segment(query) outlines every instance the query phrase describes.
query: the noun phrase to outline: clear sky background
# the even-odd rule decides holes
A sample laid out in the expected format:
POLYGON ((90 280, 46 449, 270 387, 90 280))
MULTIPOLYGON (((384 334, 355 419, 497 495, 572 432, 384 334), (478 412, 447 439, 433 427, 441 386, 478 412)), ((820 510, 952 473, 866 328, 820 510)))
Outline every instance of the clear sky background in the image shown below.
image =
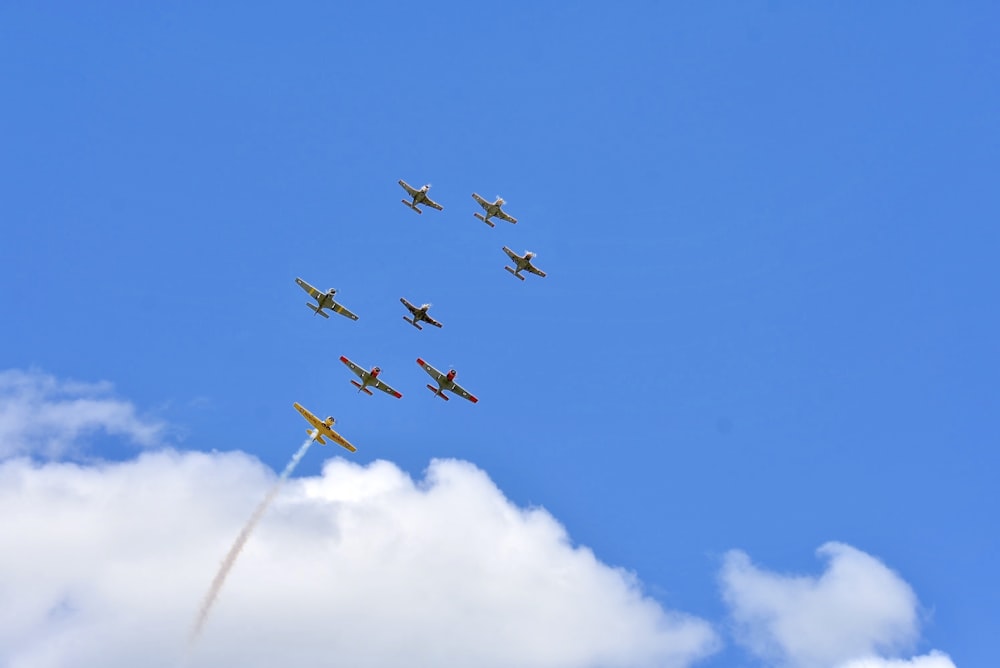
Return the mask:
MULTIPOLYGON (((940 650, 960 666, 988 666, 1000 626, 998 429, 1000 176, 1000 15, 994 3, 666 3, 365 3, 98 5, 7 3, 0 11, 0 305, 0 367, 86 382, 107 381, 145 417, 168 425, 160 442, 185 451, 241 450, 280 471, 305 433, 292 401, 337 418, 342 433, 360 448, 351 461, 389 460, 418 480, 435 457, 471 461, 517 506, 544 508, 602 562, 632 571, 652 600, 716 624, 724 642, 703 666, 757 665, 759 658, 724 634, 730 619, 717 574, 734 548, 774 573, 820 574, 816 548, 835 540, 875 557, 911 586, 920 602, 921 633, 904 657, 940 650), (452 367, 479 404, 431 397, 417 356, 444 370, 452 367), (339 355, 382 372, 404 398, 357 395, 339 355), (295 276, 338 295, 361 319, 313 317, 295 276), (473 218, 472 192, 505 199, 520 223, 489 228, 473 218), (503 246, 533 250, 547 277, 517 281, 504 271, 503 246), (422 185, 446 208, 417 216, 400 203, 399 178, 422 185), (432 307, 444 328, 418 331, 403 322, 400 296, 432 307)), ((130 460, 142 449, 127 440, 95 433, 65 458, 130 460)), ((314 447, 296 474, 317 477, 325 460, 345 452, 314 447)))

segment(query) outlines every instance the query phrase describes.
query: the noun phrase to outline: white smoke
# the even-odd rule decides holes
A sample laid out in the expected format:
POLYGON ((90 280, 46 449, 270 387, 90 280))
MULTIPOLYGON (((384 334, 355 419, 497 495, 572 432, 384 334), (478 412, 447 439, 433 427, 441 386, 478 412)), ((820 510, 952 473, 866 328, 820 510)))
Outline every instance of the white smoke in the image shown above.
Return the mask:
POLYGON ((189 640, 189 648, 194 646, 200 636, 211 609, 235 562, 254 529, 281 488, 284 483, 294 470, 313 442, 313 435, 309 436, 302 444, 292 457, 279 477, 253 512, 247 522, 241 530, 232 546, 224 559, 203 600, 196 617, 189 640))

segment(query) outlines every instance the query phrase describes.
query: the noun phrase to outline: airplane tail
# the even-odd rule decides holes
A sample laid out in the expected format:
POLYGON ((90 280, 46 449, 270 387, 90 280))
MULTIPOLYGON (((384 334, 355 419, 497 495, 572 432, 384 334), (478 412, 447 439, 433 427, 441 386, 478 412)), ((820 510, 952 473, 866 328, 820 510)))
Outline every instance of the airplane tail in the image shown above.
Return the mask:
POLYGON ((523 281, 525 280, 524 276, 521 275, 515 271, 515 270, 508 266, 505 266, 504 269, 511 273, 511 274, 517 278, 518 278, 523 281))
POLYGON ((405 199, 402 199, 401 202, 410 208, 414 211, 419 214, 422 214, 422 210, 413 205, 413 204, 405 199))
POLYGON ((403 319, 415 327, 419 330, 422 330, 422 327, 409 317, 403 316, 403 319))
POLYGON ((359 389, 359 392, 364 392, 370 396, 372 395, 372 392, 365 387, 361 384, 356 381, 350 380, 351 384, 359 389))
POLYGON ((327 445, 323 438, 319 433, 318 430, 314 430, 306 429, 306 433, 313 437, 313 440, 323 445, 327 445))
POLYGON ((495 227, 495 224, 489 220, 481 214, 477 212, 473 214, 475 215, 473 216, 485 223, 491 227, 495 227))
POLYGON ((329 318, 329 315, 322 310, 322 309, 311 303, 307 302, 306 304, 308 308, 310 308, 314 313, 314 314, 323 316, 325 318, 329 318))
POLYGON ((436 389, 433 385, 427 384, 426 387, 438 396, 447 401, 449 400, 449 397, 447 396, 437 388, 436 389))

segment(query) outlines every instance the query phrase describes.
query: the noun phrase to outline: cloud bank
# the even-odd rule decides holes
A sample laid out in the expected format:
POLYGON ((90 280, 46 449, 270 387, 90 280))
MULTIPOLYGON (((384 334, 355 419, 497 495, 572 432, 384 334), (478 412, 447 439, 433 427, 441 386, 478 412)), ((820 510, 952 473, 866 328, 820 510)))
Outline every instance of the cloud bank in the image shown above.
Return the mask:
MULTIPOLYGON (((572 546, 563 528, 546 511, 513 506, 482 471, 463 461, 433 461, 424 479, 416 481, 384 460, 364 467, 337 458, 327 462, 320 476, 290 480, 261 522, 232 573, 188 665, 513 666, 687 666, 716 649, 718 640, 707 621, 667 610, 645 595, 632 574, 600 563, 589 549, 572 546)), ((158 451, 127 462, 90 465, 9 460, 0 465, 0 531, 14 548, 0 552, 0 664, 11 666, 177 666, 199 602, 228 547, 251 510, 275 480, 275 474, 248 455, 158 451)))
POLYGON ((933 650, 930 654, 908 660, 899 659, 868 658, 852 660, 838 668, 955 668, 955 665, 947 655, 933 650))
MULTIPOLYGON (((360 466, 341 459, 328 460, 320 476, 292 479, 276 498, 247 544, 196 646, 187 643, 198 605, 232 542, 276 479, 276 474, 247 453, 152 451, 126 462, 79 464, 37 460, 81 451, 79 439, 94 433, 116 434, 143 445, 156 444, 163 425, 139 417, 131 403, 110 396, 111 385, 68 382, 35 372, 0 371, 0 531, 6 546, 0 555, 0 664, 14 668, 159 666, 276 665, 589 667, 689 666, 716 651, 722 642, 707 621, 666 609, 646 595, 633 574, 601 563, 588 548, 573 546, 563 527, 544 510, 518 508, 472 463, 450 460, 433 461, 423 479, 417 481, 387 461, 360 466)), ((817 551, 828 562, 821 576, 783 575, 755 566, 744 552, 731 551, 719 576, 737 644, 768 666, 796 668, 955 668, 949 656, 936 652, 904 660, 919 638, 918 600, 909 585, 874 557, 842 543, 828 543, 817 551)))
POLYGON ((50 375, 32 371, 8 370, 0 372, 0 458, 23 454, 56 457, 66 454, 74 442, 89 433, 100 431, 123 437, 144 446, 155 444, 163 427, 160 423, 139 417, 132 403, 111 397, 112 387, 109 383, 85 383, 73 381, 61 381, 50 375))
POLYGON ((819 576, 784 575, 764 570, 754 565, 745 553, 733 550, 727 554, 720 575, 724 597, 734 624, 737 642, 767 664, 800 668, 828 668, 832 666, 855 668, 908 666, 923 668, 953 665, 946 656, 936 653, 907 662, 880 658, 884 655, 894 656, 913 647, 919 637, 918 600, 909 585, 874 557, 845 544, 832 542, 819 547, 818 554, 827 560, 826 571, 819 576))

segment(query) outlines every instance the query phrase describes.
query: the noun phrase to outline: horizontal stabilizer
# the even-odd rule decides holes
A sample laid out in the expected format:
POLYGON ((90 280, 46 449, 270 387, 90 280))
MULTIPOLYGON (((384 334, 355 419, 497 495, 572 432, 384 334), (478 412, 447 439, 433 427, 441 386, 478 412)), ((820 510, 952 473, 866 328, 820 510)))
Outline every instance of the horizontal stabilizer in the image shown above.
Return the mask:
POLYGON ((306 429, 307 434, 313 437, 313 440, 323 445, 326 444, 322 436, 315 430, 306 429))
POLYGON ((409 317, 403 316, 403 319, 415 327, 420 330, 422 330, 422 327, 409 317))
POLYGON ((450 398, 443 393, 439 391, 437 387, 436 389, 433 385, 427 384, 426 387, 440 397, 446 401, 450 398))
POLYGON ((322 316, 325 318, 329 318, 329 315, 324 311, 320 309, 315 305, 307 302, 306 304, 308 308, 315 312, 314 313, 322 316))
POLYGON ((512 274, 512 275, 521 280, 525 280, 524 276, 521 275, 515 272, 515 270, 508 266, 506 266, 503 268, 512 274))
POLYGON ((351 380, 350 383, 354 386, 360 390, 358 391, 364 392, 370 396, 372 395, 372 392, 365 387, 360 383, 354 380, 351 380))
POLYGON ((478 213, 474 213, 474 217, 475 217, 485 223, 491 227, 495 227, 495 225, 492 221, 488 220, 482 215, 477 212, 478 213))
POLYGON ((402 199, 401 202, 410 208, 414 211, 419 214, 422 214, 422 210, 413 205, 413 204, 405 199, 402 199))

